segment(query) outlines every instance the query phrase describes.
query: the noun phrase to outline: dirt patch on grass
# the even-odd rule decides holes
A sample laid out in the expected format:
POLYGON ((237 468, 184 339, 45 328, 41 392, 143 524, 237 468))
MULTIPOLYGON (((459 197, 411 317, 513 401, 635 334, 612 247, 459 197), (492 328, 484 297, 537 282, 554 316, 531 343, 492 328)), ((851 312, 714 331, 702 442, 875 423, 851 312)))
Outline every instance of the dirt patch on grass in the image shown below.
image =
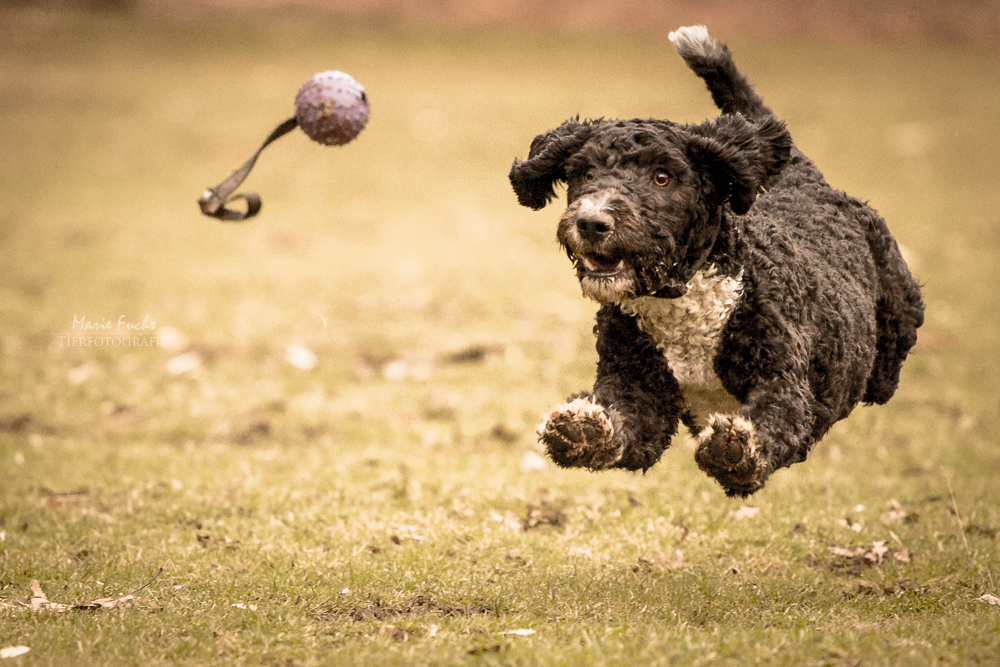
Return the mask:
POLYGON ((319 615, 324 620, 341 620, 348 619, 358 622, 369 620, 383 620, 395 617, 426 615, 441 617, 472 616, 488 616, 495 615, 495 611, 486 605, 475 603, 462 603, 452 604, 442 603, 428 596, 418 595, 407 602, 395 605, 378 603, 360 605, 350 608, 341 610, 333 609, 325 611, 319 615))

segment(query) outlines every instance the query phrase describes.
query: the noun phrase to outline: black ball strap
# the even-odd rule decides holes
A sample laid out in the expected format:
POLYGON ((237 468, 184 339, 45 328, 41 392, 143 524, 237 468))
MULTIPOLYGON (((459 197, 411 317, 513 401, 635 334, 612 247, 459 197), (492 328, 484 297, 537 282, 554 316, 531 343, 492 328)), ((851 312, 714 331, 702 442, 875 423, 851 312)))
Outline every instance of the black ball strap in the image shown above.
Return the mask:
POLYGON ((265 140, 258 150, 236 171, 216 187, 207 189, 198 200, 202 213, 208 216, 217 218, 223 221, 242 221, 253 217, 259 213, 262 203, 260 196, 255 193, 244 193, 233 195, 233 191, 246 179, 261 152, 272 142, 294 129, 298 124, 296 118, 292 117, 280 124, 265 140), (245 212, 228 208, 225 205, 237 199, 246 200, 247 208, 245 212))

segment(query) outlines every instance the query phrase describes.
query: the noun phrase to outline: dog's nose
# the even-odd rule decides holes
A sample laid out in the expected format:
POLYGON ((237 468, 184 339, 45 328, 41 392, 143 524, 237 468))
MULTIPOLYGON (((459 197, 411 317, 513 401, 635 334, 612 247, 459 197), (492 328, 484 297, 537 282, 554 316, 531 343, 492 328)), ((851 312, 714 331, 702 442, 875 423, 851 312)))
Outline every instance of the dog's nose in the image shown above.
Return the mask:
POLYGON ((590 242, 598 241, 611 233, 614 229, 614 219, 610 214, 602 210, 596 210, 592 207, 585 210, 581 210, 576 219, 576 226, 582 238, 590 242))

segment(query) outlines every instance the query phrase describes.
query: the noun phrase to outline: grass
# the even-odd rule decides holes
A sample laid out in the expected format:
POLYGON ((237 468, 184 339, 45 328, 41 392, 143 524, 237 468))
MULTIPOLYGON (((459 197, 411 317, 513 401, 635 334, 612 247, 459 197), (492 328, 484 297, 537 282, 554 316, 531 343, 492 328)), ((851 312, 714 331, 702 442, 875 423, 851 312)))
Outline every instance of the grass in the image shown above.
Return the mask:
POLYGON ((766 489, 745 502, 729 499, 696 469, 685 437, 646 475, 523 468, 541 412, 593 379, 592 305, 583 299, 553 236, 558 206, 537 214, 518 207, 505 179, 512 158, 526 154, 531 137, 571 116, 664 116, 692 122, 715 114, 707 94, 661 38, 376 29, 302 14, 206 20, 4 11, 0 26, 0 561, 0 647, 30 646, 10 664, 523 665, 914 665, 995 664, 1000 656, 1000 608, 980 598, 1000 594, 999 383, 997 124, 1000 84, 995 54, 978 48, 731 40, 743 67, 834 185, 869 200, 885 215, 926 286, 929 318, 895 399, 884 407, 859 409, 816 448, 808 462, 777 473, 766 489), (312 72, 348 70, 369 89, 372 123, 354 144, 324 149, 296 133, 267 148, 246 185, 265 200, 259 219, 229 226, 199 216, 196 197, 234 170, 290 111, 294 91, 312 72), (52 336, 80 319, 117 322, 120 317, 175 332, 176 345, 147 348, 70 347, 52 336), (102 610, 28 611, 33 578, 53 603, 80 604, 133 592, 135 598, 102 610), (306 372, 285 361, 293 343, 315 351, 319 364, 306 372), (169 361, 186 352, 195 368, 172 375, 169 361))

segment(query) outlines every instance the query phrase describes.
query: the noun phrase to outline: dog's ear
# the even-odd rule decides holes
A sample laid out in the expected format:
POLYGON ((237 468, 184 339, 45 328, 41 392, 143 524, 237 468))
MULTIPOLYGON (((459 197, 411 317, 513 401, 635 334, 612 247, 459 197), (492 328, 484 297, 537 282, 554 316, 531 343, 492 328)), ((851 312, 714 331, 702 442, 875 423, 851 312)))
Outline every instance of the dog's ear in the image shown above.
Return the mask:
POLYGON ((566 180, 565 162, 584 145, 592 133, 594 126, 592 122, 582 122, 571 120, 544 134, 537 136, 532 142, 527 161, 515 160, 510 171, 509 179, 521 205, 537 210, 543 208, 555 195, 554 185, 558 182, 566 180))
POLYGON ((772 116, 751 120, 740 114, 727 114, 691 128, 693 137, 688 146, 689 157, 696 168, 705 168, 720 194, 728 200, 733 211, 738 214, 746 214, 758 196, 780 172, 789 159, 792 141, 784 123, 772 116))

